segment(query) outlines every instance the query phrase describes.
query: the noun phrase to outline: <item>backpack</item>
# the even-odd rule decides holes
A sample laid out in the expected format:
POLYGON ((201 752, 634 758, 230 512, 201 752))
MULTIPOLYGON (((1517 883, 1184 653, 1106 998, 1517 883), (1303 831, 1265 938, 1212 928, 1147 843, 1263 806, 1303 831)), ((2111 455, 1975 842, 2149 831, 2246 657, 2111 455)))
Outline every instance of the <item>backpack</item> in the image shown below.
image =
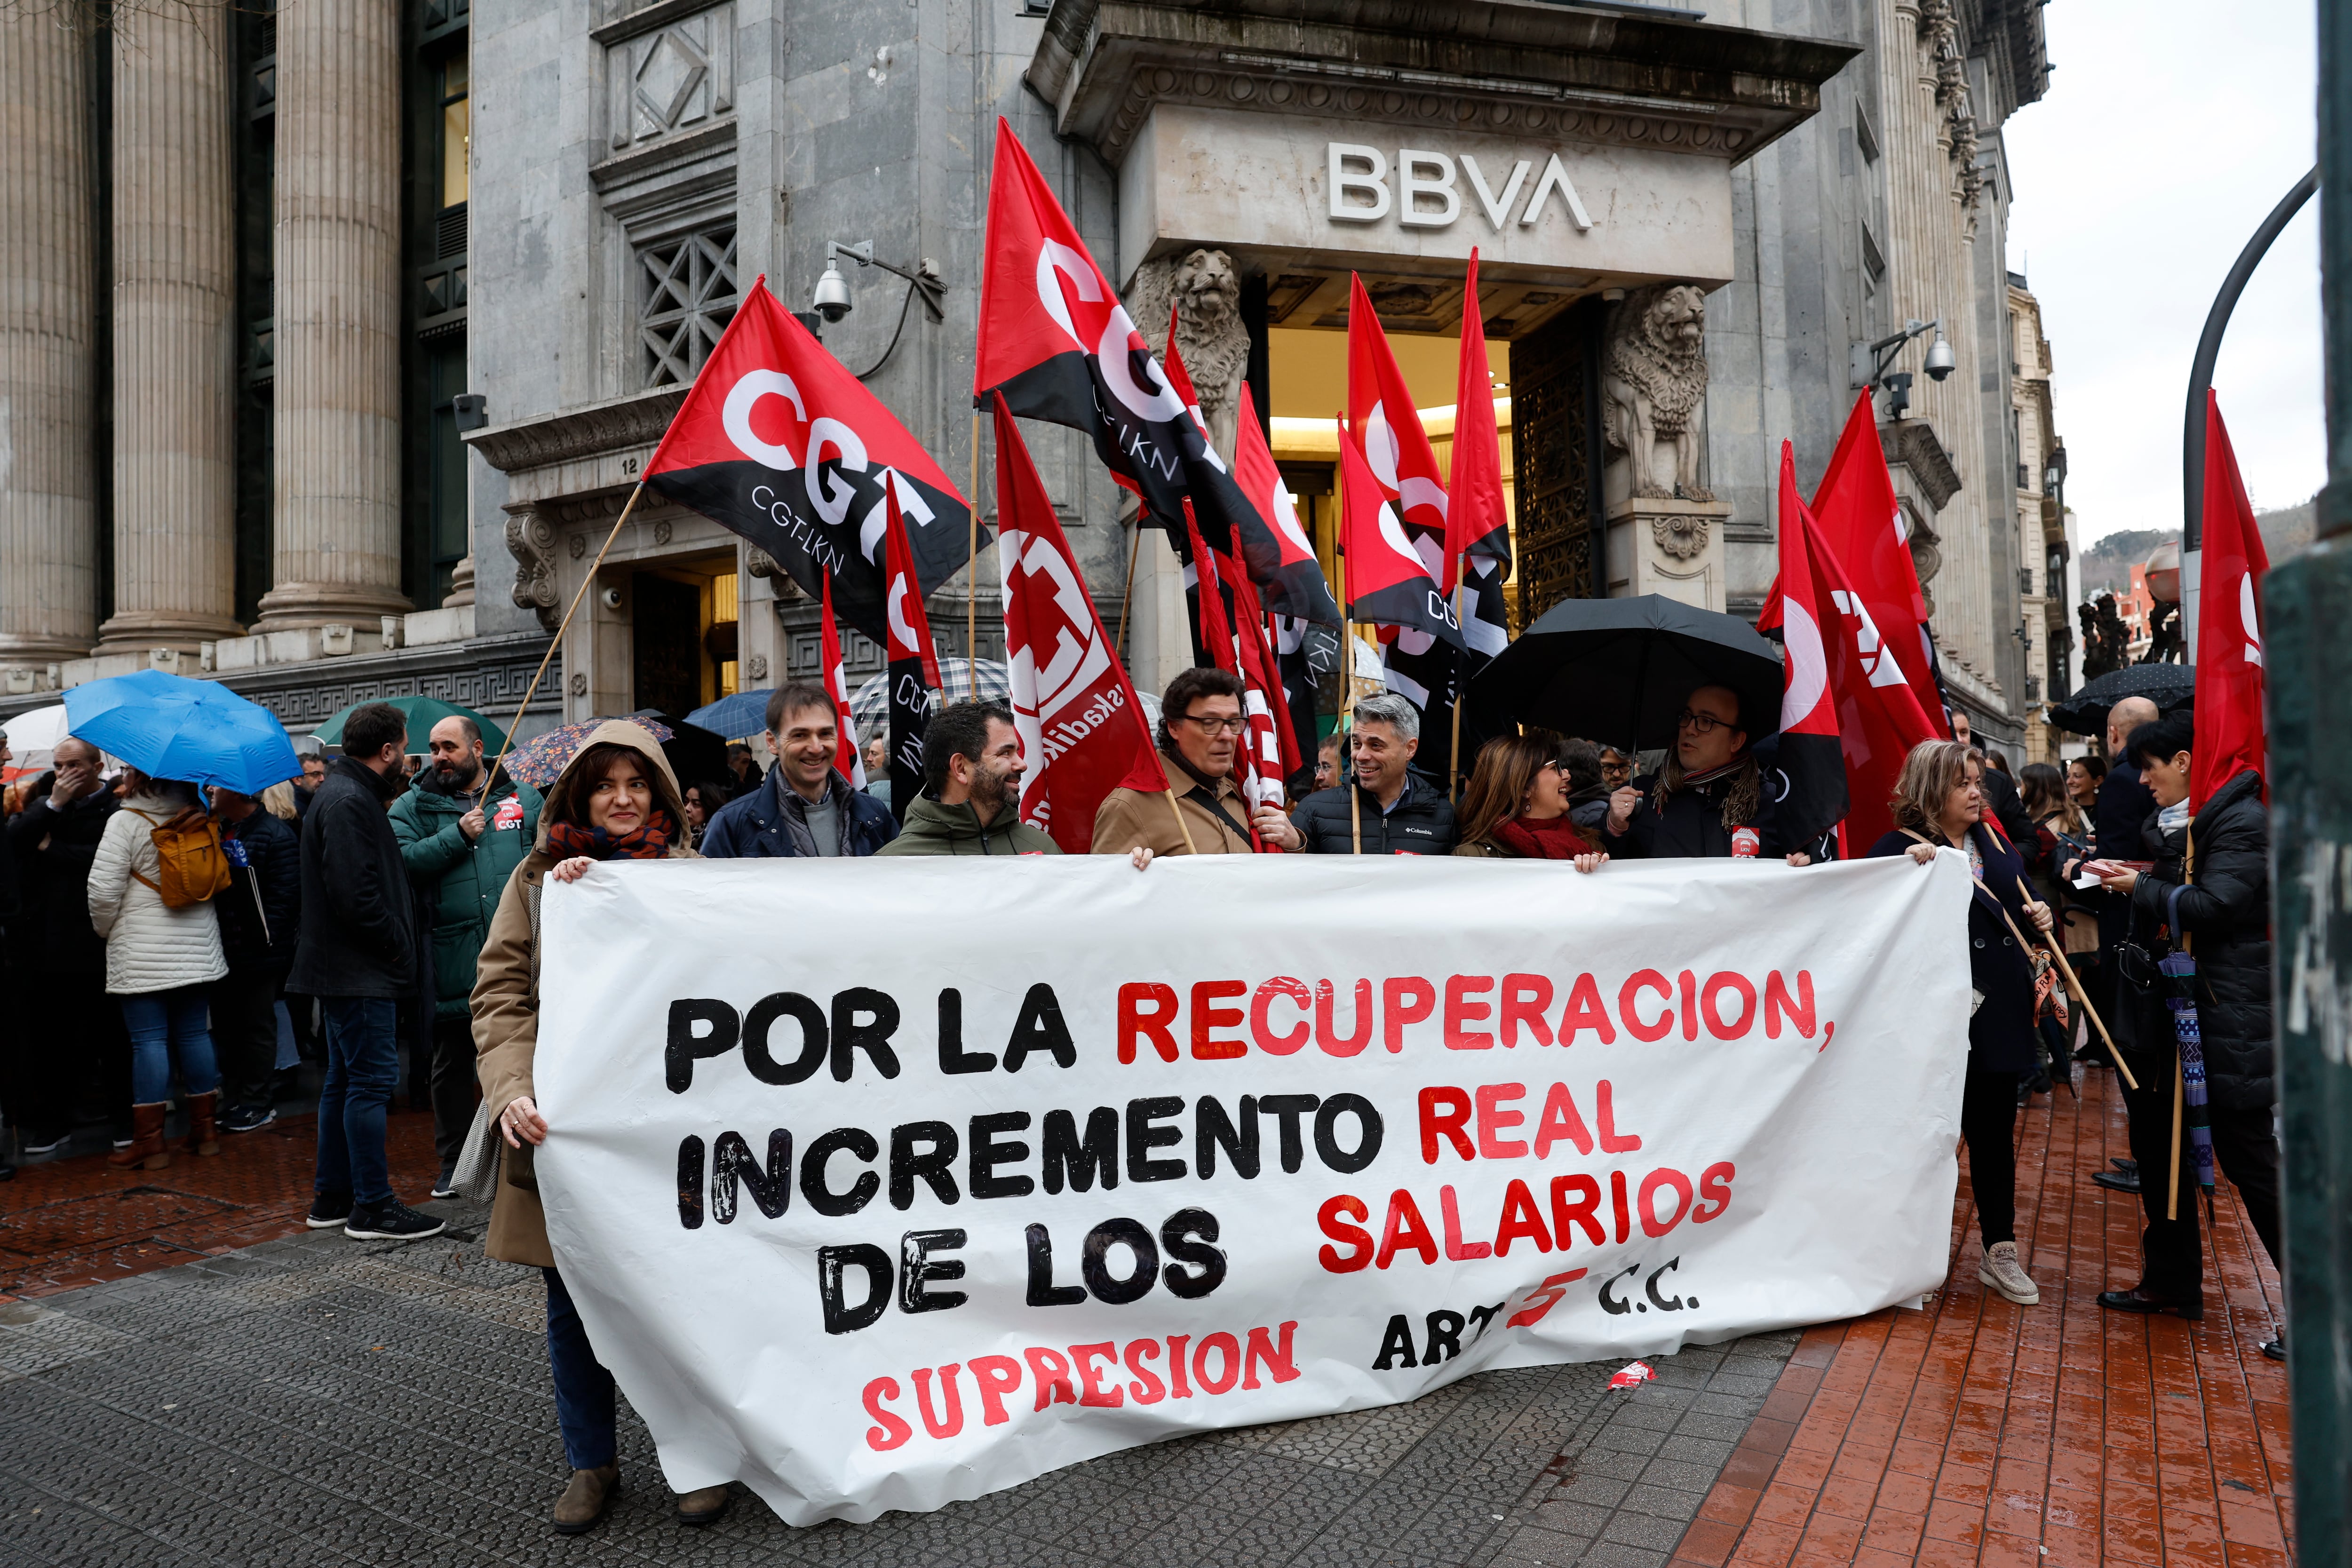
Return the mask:
POLYGON ((231 884, 230 867, 215 823, 201 810, 191 807, 163 824, 143 812, 131 812, 152 825, 150 837, 159 858, 158 880, 152 880, 134 870, 131 873, 135 879, 157 892, 166 908, 178 909, 206 901, 231 884))

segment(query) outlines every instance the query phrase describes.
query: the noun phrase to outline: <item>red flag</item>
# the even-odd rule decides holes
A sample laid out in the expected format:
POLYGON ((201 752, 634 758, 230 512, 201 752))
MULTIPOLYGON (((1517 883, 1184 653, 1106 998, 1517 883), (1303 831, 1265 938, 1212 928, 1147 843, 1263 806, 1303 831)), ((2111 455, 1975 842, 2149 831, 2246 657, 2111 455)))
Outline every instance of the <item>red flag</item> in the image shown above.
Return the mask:
POLYGON ((1198 640, 1215 668, 1238 674, 1235 641, 1219 582, 1218 557, 1206 546, 1188 499, 1184 503, 1184 518, 1193 562, 1198 640))
POLYGON ((1320 563, 1298 517, 1296 503, 1273 457, 1249 387, 1244 381, 1241 393, 1234 474, 1246 500, 1270 525, 1280 549, 1285 568, 1311 571, 1318 581, 1324 580, 1320 563))
POLYGON ((844 664, 832 597, 832 577, 828 574, 822 587, 821 652, 824 671, 824 684, 835 709, 837 735, 835 768, 857 789, 863 790, 866 785, 862 755, 847 691, 844 664))
POLYGON ((1349 317, 1349 419, 1371 475, 1379 480, 1382 498, 1394 502, 1406 534, 1422 553, 1430 576, 1436 581, 1444 568, 1448 499, 1430 445, 1409 391, 1360 277, 1351 277, 1351 300, 1349 317))
POLYGON ((1339 441, 1343 495, 1340 547, 1346 558, 1345 579, 1351 619, 1405 629, 1460 648, 1463 641, 1450 605, 1439 591, 1425 561, 1407 537, 1393 503, 1373 474, 1351 430, 1342 426, 1339 441))
POLYGON ((2200 595, 2195 673, 2196 744, 2192 751, 2189 805, 2200 810, 2212 795, 2245 769, 2266 773, 2265 683, 2261 595, 2268 559, 2214 394, 2209 387, 2199 588, 2200 595))
POLYGON ((1100 801, 1115 787, 1163 791, 1168 787, 1145 713, 1113 649, 1006 401, 992 397, 998 471, 999 554, 1012 704, 1028 767, 1022 787, 1020 817, 1045 831, 1067 853, 1087 853, 1100 801))
POLYGON ((1173 534, 1181 531, 1181 500, 1193 499, 1203 534, 1218 549, 1236 548, 1248 571, 1281 612, 1336 623, 1339 611, 1320 576, 1287 561, 1269 524, 1251 508, 1143 340, 1049 186, 1006 121, 1000 118, 992 168, 974 384, 974 405, 1000 392, 1013 413, 1086 431, 1115 480, 1139 496, 1148 512, 1173 534))
POLYGON ((1276 784, 1272 803, 1279 805, 1280 783, 1301 769, 1306 752, 1302 750, 1281 675, 1279 648, 1271 632, 1261 603, 1244 574, 1229 573, 1223 578, 1232 586, 1244 680, 1252 686, 1252 715, 1263 705, 1270 720, 1273 734, 1261 749, 1262 772, 1276 784))
POLYGON ((1780 571, 1758 623, 1780 628, 1787 656, 1778 764, 1788 781, 1779 806, 1783 837, 1791 844, 1814 837, 1844 819, 1850 841, 1866 847, 1892 828, 1888 802, 1904 762, 1915 743, 1937 736, 1898 664, 1887 658, 1865 603, 1851 584, 1836 554, 1801 499, 1796 484, 1792 449, 1784 440, 1780 490, 1780 571))
POLYGON ((908 660, 919 660, 923 682, 933 689, 943 686, 922 594, 912 563, 903 521, 894 494, 888 505, 886 562, 887 577, 886 594, 887 658, 894 665, 908 660))
POLYGON ((1888 639, 1880 657, 1894 657, 1938 738, 1949 738, 1945 706, 1935 671, 1927 608, 1907 543, 1905 526, 1881 443, 1871 393, 1866 389, 1859 395, 1813 500, 1811 511, 1825 541, 1852 579, 1875 627, 1888 639))
POLYGON ((1495 413, 1491 368, 1484 331, 1477 286, 1477 251, 1474 247, 1467 270, 1458 365, 1454 431, 1452 447, 1444 568, 1439 578, 1440 588, 1451 592, 1456 581, 1457 564, 1464 556, 1484 557, 1499 564, 1494 577, 1497 586, 1511 566, 1508 520, 1502 482, 1498 428, 1495 413))
POLYGON ((911 563, 904 525, 893 497, 889 510, 885 557, 887 569, 885 605, 887 633, 888 744, 894 784, 890 804, 902 823, 926 776, 922 744, 935 690, 943 686, 923 600, 911 563))
POLYGON ((843 618, 878 643, 885 641, 883 542, 890 498, 904 512, 919 589, 930 592, 967 562, 970 507, 930 458, 883 404, 783 309, 760 279, 747 294, 681 405, 645 474, 647 489, 711 518, 765 551, 813 597, 832 590, 843 618))

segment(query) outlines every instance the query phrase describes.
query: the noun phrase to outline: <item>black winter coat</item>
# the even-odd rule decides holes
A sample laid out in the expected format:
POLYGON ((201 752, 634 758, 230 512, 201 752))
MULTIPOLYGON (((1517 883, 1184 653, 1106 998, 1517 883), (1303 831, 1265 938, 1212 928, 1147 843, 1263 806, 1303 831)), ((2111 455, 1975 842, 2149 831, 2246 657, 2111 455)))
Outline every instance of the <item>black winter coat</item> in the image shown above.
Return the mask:
POLYGON ((1982 772, 1981 790, 1989 809, 2014 846, 2021 847, 2035 844, 2036 839, 2032 820, 2024 807, 2014 782, 2008 774, 1988 765, 1982 772))
MULTIPOLYGON (((1658 775, 1647 773, 1632 781, 1642 795, 1622 835, 1610 835, 1604 821, 1599 831, 1600 847, 1616 858, 1728 858, 1733 854, 1730 831, 1722 825, 1723 798, 1738 782, 1736 775, 1696 785, 1685 784, 1669 797, 1663 815, 1653 805, 1658 775)), ((1761 858, 1779 858, 1809 845, 1782 843, 1772 802, 1768 790, 1750 826, 1758 831, 1761 858)))
POLYGON ((292 963, 299 932, 300 890, 300 839, 295 827, 266 810, 257 809, 234 826, 233 840, 241 847, 247 865, 232 868, 230 887, 215 898, 225 956, 233 970, 275 968, 282 973, 292 963))
POLYGON ((90 924, 87 885, 97 847, 120 801, 110 786, 79 797, 59 810, 44 793, 7 822, 8 842, 26 879, 22 894, 26 909, 11 930, 23 934, 25 951, 14 956, 19 964, 55 973, 102 975, 106 969, 106 945, 90 924))
POLYGON ((347 756, 334 761, 302 826, 299 862, 300 933, 287 988, 296 994, 326 997, 404 997, 415 990, 416 941, 411 889, 385 806, 404 784, 397 774, 381 775, 347 756))
MULTIPOLYGON (((1979 823, 1969 831, 1983 863, 1983 882, 1971 892, 1969 921, 1972 987, 1985 998, 1969 1018, 1969 1068, 1980 1071, 2027 1074, 2037 1067, 2033 973, 2030 953, 2019 946, 2018 934, 2032 939, 2033 929, 2024 910, 2026 896, 2020 883, 2026 868, 2021 857, 1993 830, 1979 823)), ((1885 835, 1870 848, 1869 858, 1902 855, 1919 841, 1898 830, 1885 835)))
MULTIPOLYGON (((2118 763, 2100 784, 2093 807, 2094 848, 2100 858, 2119 860, 2152 858, 2152 848, 2142 842, 2142 826, 2157 809, 2152 795, 2136 768, 2118 763)), ((2103 949, 2111 950, 2126 935, 2130 925, 2128 902, 2124 899, 2103 891, 2084 891, 2082 900, 2097 910, 2103 949)))
MULTIPOLYGON (((2132 939, 2156 956, 2170 951, 2175 935, 2169 928, 2174 889, 2180 888, 2177 912, 2197 965, 2195 1001, 2211 1104, 2230 1110, 2264 1109, 2275 1103, 2272 994, 2273 965, 2268 895, 2269 829, 2259 774, 2248 769, 2216 792, 2183 833, 2161 834, 2152 815, 2142 829, 2142 840, 2156 852, 2157 868, 2139 877, 2129 898, 2132 939), (2192 847, 2195 854, 2183 877, 2184 851, 2192 847)), ((2130 1040, 2136 1052, 2168 1069, 2176 1047, 2170 1011, 2160 982, 2143 994, 2127 983, 2122 986, 2134 1016, 2130 1040)))
POLYGON ((1354 854, 1355 834, 1348 791, 1354 788, 1359 797, 1363 854, 1450 856, 1457 839, 1454 809, 1442 789, 1418 773, 1408 771, 1405 791, 1391 812, 1383 814, 1376 795, 1353 783, 1310 794, 1293 813, 1292 822, 1302 837, 1304 853, 1354 854))

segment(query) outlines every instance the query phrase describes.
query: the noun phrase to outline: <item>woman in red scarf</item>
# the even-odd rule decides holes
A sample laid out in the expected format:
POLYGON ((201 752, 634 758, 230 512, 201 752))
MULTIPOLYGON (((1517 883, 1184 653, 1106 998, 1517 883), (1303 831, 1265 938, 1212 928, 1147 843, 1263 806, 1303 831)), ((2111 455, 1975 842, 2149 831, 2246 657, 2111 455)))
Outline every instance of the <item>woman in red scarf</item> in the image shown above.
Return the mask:
POLYGON ((1571 860, 1580 872, 1591 873, 1610 858, 1581 837, 1569 816, 1570 787, 1561 738, 1547 731, 1490 740, 1479 752, 1461 811, 1462 830, 1456 856, 1571 860))

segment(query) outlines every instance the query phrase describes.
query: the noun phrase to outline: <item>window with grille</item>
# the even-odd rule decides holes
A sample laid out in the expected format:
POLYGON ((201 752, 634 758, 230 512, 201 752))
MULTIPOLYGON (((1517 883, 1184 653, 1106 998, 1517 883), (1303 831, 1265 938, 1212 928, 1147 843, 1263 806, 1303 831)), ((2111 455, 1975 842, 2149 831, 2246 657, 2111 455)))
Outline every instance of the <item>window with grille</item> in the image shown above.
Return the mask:
POLYGON ((691 382, 733 315, 738 300, 736 233, 732 225, 643 246, 638 249, 640 293, 639 329, 643 350, 644 384, 652 386, 691 382))

